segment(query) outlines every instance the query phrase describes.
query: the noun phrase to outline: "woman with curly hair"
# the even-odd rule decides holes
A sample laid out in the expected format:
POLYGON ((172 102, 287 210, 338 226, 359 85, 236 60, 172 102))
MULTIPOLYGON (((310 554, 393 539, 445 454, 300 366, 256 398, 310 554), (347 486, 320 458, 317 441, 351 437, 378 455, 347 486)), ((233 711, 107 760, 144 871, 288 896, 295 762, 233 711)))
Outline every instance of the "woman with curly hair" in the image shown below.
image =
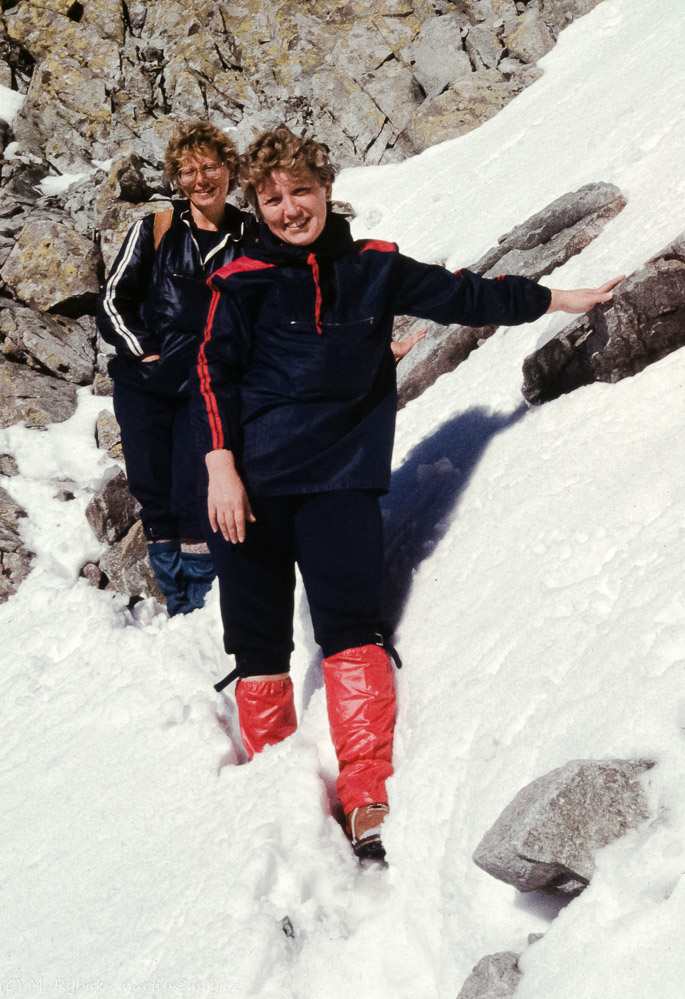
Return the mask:
POLYGON ((258 236, 243 255, 212 275, 213 295, 195 380, 194 417, 208 470, 208 537, 219 575, 225 649, 235 656, 240 730, 249 756, 285 738, 297 728, 288 660, 292 651, 295 565, 301 570, 316 638, 323 651, 323 672, 331 734, 340 767, 336 785, 353 848, 361 858, 382 858, 381 825, 388 811, 386 781, 391 774, 396 695, 381 612, 383 537, 379 498, 389 487, 397 398, 391 339, 394 316, 404 315, 471 326, 530 323, 552 309, 581 312, 611 297, 612 281, 599 290, 555 292, 519 276, 488 280, 466 270, 455 273, 400 255, 395 244, 373 240, 353 241, 346 218, 329 211, 335 171, 324 145, 281 128, 261 134, 246 152, 241 173, 243 191, 261 219, 258 236))
POLYGON ((188 414, 188 373, 196 358, 211 295, 205 283, 211 273, 239 256, 244 236, 254 218, 226 203, 226 197, 237 181, 239 159, 235 145, 223 131, 203 119, 179 127, 166 149, 166 174, 181 195, 171 210, 148 214, 131 227, 112 267, 98 303, 98 327, 102 336, 118 351, 108 367, 114 383, 114 408, 119 425, 130 490, 141 505, 140 513, 151 563, 171 616, 201 607, 214 575, 211 557, 203 540, 198 501, 198 482, 207 474, 193 447, 188 414))

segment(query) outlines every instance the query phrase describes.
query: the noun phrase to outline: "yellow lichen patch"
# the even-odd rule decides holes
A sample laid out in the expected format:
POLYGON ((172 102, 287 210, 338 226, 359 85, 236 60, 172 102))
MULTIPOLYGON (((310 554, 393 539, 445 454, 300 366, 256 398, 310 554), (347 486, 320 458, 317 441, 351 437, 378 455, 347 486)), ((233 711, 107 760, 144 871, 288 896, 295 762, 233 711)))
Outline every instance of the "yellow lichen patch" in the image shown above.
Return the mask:
POLYGON ((214 92, 218 98, 234 102, 240 102, 255 98, 254 92, 243 74, 228 70, 217 74, 209 83, 207 90, 207 96, 214 92))
POLYGON ((6 15, 5 20, 9 37, 17 41, 27 48, 33 57, 38 60, 45 57, 52 51, 70 52, 79 31, 79 26, 60 13, 25 2, 6 15))
POLYGON ((70 298, 98 291, 97 268, 97 250, 91 241, 65 226, 55 223, 38 220, 26 223, 3 268, 2 279, 15 293, 21 301, 35 303, 39 308, 48 309, 70 298))

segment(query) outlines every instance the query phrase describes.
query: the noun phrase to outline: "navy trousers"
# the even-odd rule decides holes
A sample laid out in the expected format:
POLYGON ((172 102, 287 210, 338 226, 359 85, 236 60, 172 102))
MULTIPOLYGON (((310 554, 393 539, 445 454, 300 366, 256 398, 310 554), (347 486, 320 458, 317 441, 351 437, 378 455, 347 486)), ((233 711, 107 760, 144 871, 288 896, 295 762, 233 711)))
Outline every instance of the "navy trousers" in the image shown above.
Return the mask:
POLYGON ((184 538, 202 539, 203 534, 201 493, 205 492, 206 472, 203 459, 197 452, 192 436, 188 400, 185 396, 137 390, 122 380, 115 379, 113 395, 115 414, 121 430, 121 439, 130 491, 141 505, 140 515, 146 537, 150 541, 184 538))
POLYGON ((245 542, 235 545, 224 540, 220 532, 214 533, 206 522, 206 535, 220 582, 220 599, 226 652, 235 655, 241 677, 287 672, 293 645, 293 618, 296 563, 302 574, 316 639, 326 657, 349 648, 378 643, 381 632, 381 592, 383 572, 383 530, 378 495, 375 491, 343 490, 302 495, 255 498, 251 503, 257 523, 247 525, 245 542))

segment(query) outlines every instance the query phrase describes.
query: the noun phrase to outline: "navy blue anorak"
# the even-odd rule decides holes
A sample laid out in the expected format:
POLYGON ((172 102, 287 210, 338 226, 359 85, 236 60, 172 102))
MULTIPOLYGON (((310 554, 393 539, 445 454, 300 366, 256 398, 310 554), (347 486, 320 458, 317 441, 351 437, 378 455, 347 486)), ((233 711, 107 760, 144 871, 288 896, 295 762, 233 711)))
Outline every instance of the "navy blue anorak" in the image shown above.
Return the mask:
POLYGON ((102 337, 116 348, 117 356, 110 363, 110 372, 114 379, 141 391, 161 392, 172 396, 187 395, 188 372, 195 362, 210 302, 206 281, 213 271, 239 256, 246 230, 254 221, 253 217, 227 204, 221 226, 208 253, 203 255, 195 233, 189 201, 174 201, 171 222, 158 247, 154 245, 154 214, 146 215, 131 227, 114 262, 98 300, 97 325, 102 337), (150 354, 161 354, 160 361, 142 364, 139 359, 150 354))
POLYGON ((551 292, 525 278, 508 276, 489 281, 465 269, 454 274, 439 266, 425 264, 400 254, 395 244, 370 240, 354 242, 346 219, 330 213, 323 234, 312 244, 302 247, 283 243, 262 223, 257 241, 245 249, 245 255, 214 273, 209 282, 213 295, 197 368, 193 407, 197 434, 203 453, 218 449, 233 450, 247 487, 255 495, 288 495, 342 489, 388 490, 397 401, 394 360, 390 347, 394 316, 409 315, 441 323, 474 326, 524 323, 539 318, 549 307, 551 292))

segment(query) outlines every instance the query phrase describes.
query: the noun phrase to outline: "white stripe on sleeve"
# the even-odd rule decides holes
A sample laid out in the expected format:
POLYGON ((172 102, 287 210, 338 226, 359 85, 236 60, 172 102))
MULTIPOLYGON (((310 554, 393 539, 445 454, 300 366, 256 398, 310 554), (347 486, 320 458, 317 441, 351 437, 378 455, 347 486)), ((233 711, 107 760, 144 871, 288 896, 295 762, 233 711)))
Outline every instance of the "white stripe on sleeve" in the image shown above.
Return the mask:
POLYGON ((106 284, 106 289, 103 301, 104 308, 115 330, 119 334, 133 354, 141 356, 144 352, 137 338, 125 324, 122 318, 116 309, 114 302, 117 286, 132 257, 139 235, 143 220, 141 218, 132 228, 124 245, 124 251, 115 272, 111 274, 106 284))

